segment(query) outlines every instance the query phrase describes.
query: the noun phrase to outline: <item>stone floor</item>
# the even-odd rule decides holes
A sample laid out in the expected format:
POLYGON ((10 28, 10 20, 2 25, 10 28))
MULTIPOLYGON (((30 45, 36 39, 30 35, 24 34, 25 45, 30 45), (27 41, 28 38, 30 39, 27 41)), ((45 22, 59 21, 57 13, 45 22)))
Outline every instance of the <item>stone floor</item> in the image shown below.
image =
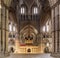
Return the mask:
POLYGON ((51 54, 45 54, 33 55, 27 55, 29 54, 26 55, 14 54, 8 57, 5 58, 54 58, 49 55, 51 54))

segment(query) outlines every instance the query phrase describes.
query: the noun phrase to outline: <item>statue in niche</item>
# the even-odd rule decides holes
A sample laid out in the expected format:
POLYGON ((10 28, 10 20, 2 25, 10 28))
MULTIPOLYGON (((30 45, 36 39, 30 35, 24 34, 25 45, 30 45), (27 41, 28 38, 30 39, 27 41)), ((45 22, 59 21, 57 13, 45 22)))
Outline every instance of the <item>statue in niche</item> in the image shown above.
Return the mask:
POLYGON ((14 48, 12 46, 10 49, 10 52, 14 53, 14 48))
POLYGON ((44 51, 45 53, 49 53, 49 48, 47 47, 45 47, 44 51))

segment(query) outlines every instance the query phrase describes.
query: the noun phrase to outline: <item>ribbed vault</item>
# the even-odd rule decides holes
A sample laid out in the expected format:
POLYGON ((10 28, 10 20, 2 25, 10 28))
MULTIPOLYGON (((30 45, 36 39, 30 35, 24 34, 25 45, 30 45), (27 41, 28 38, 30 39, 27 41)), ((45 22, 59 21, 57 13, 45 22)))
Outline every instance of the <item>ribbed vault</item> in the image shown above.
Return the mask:
MULTIPOLYGON (((5 4, 8 6, 10 6, 11 3, 12 2, 12 0, 3 0, 5 4)), ((58 0, 48 0, 51 6, 52 5, 55 4, 58 0)), ((32 2, 32 0, 29 2, 29 0, 26 0, 28 4, 32 2), (28 3, 29 2, 29 3, 28 3)), ((36 0, 36 1, 39 1, 39 0, 36 0)), ((18 1, 18 0, 15 0, 18 1)), ((42 0, 42 1, 44 1, 42 0)))

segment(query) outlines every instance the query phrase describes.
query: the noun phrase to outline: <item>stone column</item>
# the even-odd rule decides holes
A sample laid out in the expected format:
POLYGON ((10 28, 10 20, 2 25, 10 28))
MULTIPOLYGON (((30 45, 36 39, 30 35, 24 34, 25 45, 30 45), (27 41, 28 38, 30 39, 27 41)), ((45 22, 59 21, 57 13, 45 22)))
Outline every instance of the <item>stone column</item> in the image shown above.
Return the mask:
POLYGON ((8 14, 8 9, 6 9, 6 13, 5 24, 5 49, 4 47, 6 56, 8 52, 8 34, 9 36, 8 32, 9 34, 8 25, 9 21, 8 14))
POLYGON ((60 51, 60 3, 59 5, 59 53, 60 51))
POLYGON ((2 11, 1 22, 1 51, 2 55, 7 55, 8 51, 8 19, 9 21, 8 16, 8 9, 5 8, 5 6, 2 6, 2 10, 1 13, 2 11))
MULTIPOLYGON (((1 52, 1 7, 0 9, 0 54, 1 52)), ((0 0, 0 4, 1 4, 1 0, 0 0)))
MULTIPOLYGON (((0 53, 1 51, 1 7, 0 9, 0 53)), ((0 0, 0 4, 1 4, 1 0, 0 0)))
MULTIPOLYGON (((3 38, 4 34, 4 30, 3 32, 4 29, 3 22, 5 15, 5 11, 2 9, 4 9, 3 5, 1 5, 0 12, 0 58, 3 58, 4 56, 3 52, 4 48, 3 50, 4 44, 3 46, 4 38, 4 36, 3 38)), ((1 2, 1 0, 0 0, 0 4, 1 2)))
POLYGON ((59 14, 60 8, 59 10, 59 5, 56 5, 56 7, 52 8, 52 40, 53 38, 52 45, 53 43, 52 48, 52 52, 51 56, 52 56, 56 58, 60 58, 60 21, 59 14))
MULTIPOLYGON (((0 10, 0 58, 4 58, 2 57, 6 58, 4 56, 6 51, 8 51, 8 44, 7 46, 8 40, 8 9, 6 9, 6 8, 2 3, 0 10)), ((1 2, 1 0, 0 0, 0 4, 1 2)))
POLYGON ((5 47, 4 43, 5 45, 5 20, 6 22, 5 17, 6 17, 5 13, 6 13, 5 10, 6 12, 4 5, 2 8, 2 15, 3 13, 2 20, 2 42, 3 42, 2 46, 3 50, 2 53, 6 52, 5 51, 4 47, 5 49, 5 47))

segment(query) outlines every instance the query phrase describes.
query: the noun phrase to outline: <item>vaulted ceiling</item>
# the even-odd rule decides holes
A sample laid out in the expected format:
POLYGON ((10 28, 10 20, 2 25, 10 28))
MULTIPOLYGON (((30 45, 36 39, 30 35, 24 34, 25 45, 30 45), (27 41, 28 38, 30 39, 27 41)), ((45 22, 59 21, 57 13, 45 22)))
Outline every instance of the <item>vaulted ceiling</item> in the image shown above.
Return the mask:
MULTIPOLYGON (((1 0, 4 1, 5 4, 8 6, 10 6, 12 0, 1 0)), ((48 0, 50 5, 52 6, 53 4, 55 4, 58 0, 48 0)), ((27 0, 29 2, 34 0, 31 0, 29 1, 29 0, 27 0)), ((42 0, 43 2, 44 0, 42 0)), ((17 1, 19 1, 17 0, 17 1)), ((41 1, 41 0, 40 0, 41 1)), ((46 1, 46 0, 45 1, 46 1)))
POLYGON ((39 15, 40 15, 41 24, 45 23, 43 21, 44 21, 45 18, 46 18, 47 15, 50 15, 51 12, 50 11, 51 10, 51 6, 53 6, 57 2, 57 0, 2 0, 4 3, 8 7, 11 13, 12 13, 15 19, 14 20, 18 23, 19 20, 17 19, 17 16, 16 16, 16 10, 18 10, 16 9, 17 8, 17 5, 22 4, 24 3, 30 9, 32 7, 33 4, 36 4, 39 8, 41 8, 39 15), (43 22, 43 23, 42 22, 43 22))
MULTIPOLYGON (((34 1, 38 4, 41 4, 42 5, 42 9, 43 11, 41 12, 45 11, 43 12, 47 12, 47 11, 49 8, 50 7, 54 5, 58 0, 25 0, 20 0, 21 1, 20 3, 22 3, 22 2, 23 1, 24 1, 27 6, 30 7, 32 4, 33 6, 34 1)), ((16 6, 19 2, 19 0, 7 0, 2 0, 4 3, 5 4, 7 5, 5 6, 12 7, 11 10, 13 8, 14 9, 13 12, 16 12, 14 11, 16 7, 16 6)))
MULTIPOLYGON (((31 1, 27 0, 12 0, 10 6, 9 7, 11 12, 13 12, 15 15, 16 18, 16 12, 17 8, 16 10, 18 4, 19 6, 19 4, 22 5, 22 4, 26 5, 29 10, 33 5, 37 5, 37 7, 41 9, 39 9, 40 11, 39 16, 40 14, 40 19, 42 19, 42 20, 46 18, 44 17, 48 14, 50 14, 50 5, 48 0, 29 0, 31 1), (13 9, 14 10, 12 10, 12 9, 13 9)), ((18 19, 17 21, 19 21, 18 19)))

